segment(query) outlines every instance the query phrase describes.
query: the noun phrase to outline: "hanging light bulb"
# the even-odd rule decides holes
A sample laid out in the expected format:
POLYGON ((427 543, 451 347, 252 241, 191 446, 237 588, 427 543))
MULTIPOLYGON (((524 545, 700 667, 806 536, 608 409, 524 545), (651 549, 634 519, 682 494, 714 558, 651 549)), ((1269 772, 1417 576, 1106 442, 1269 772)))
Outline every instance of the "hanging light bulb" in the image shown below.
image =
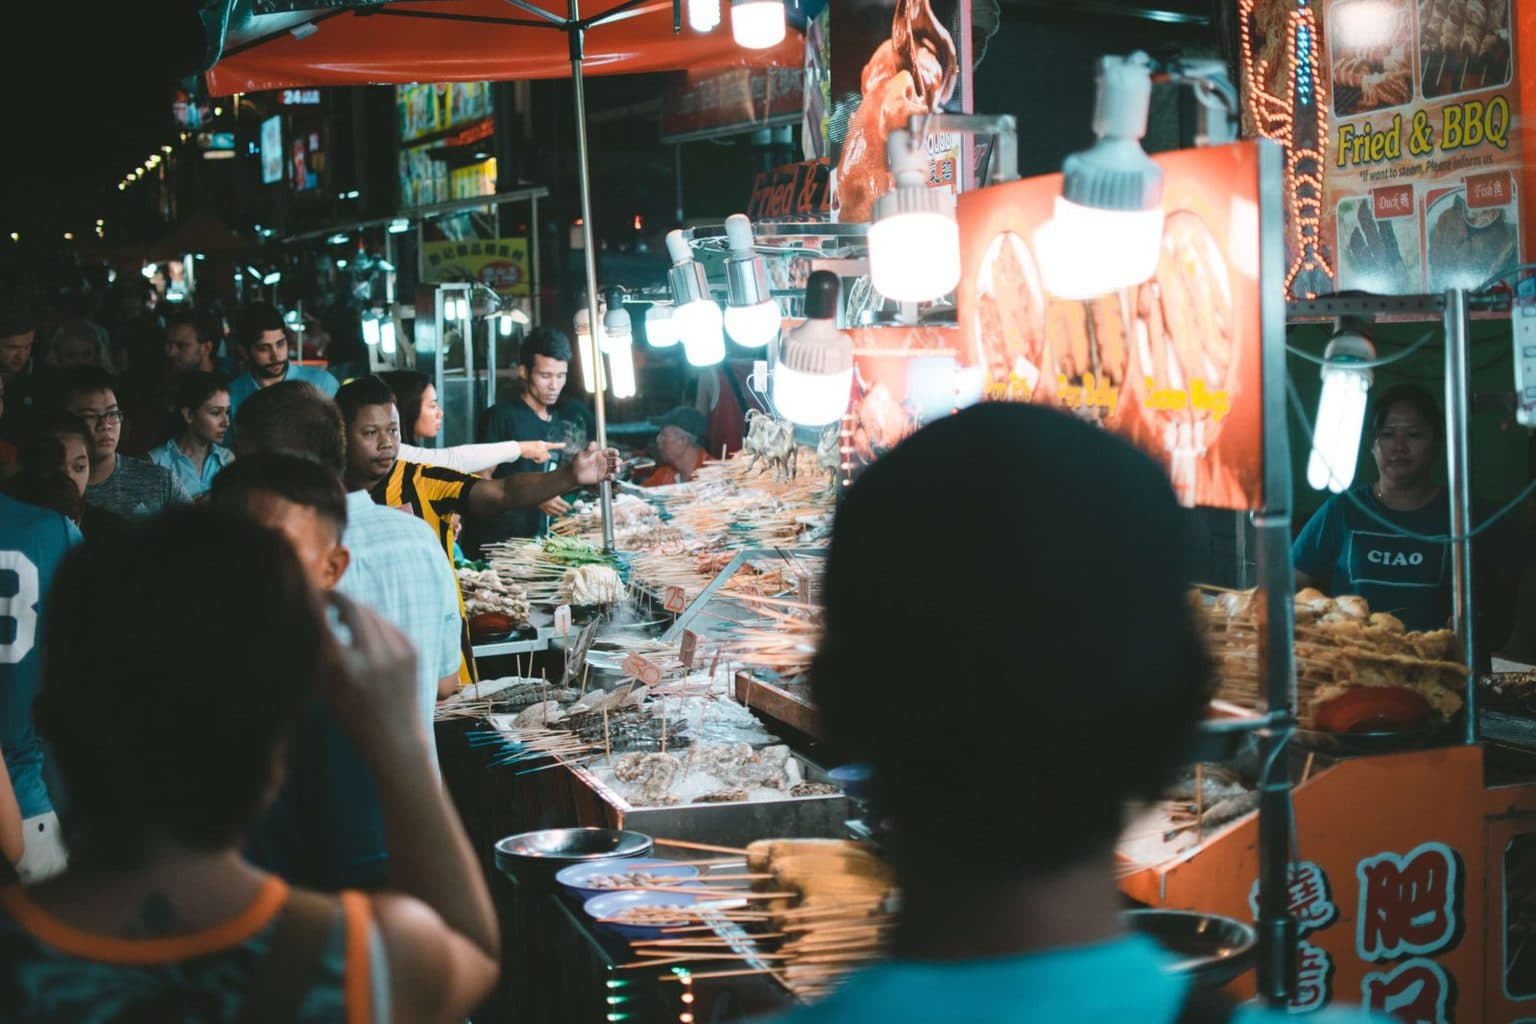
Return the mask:
POLYGON ((801 426, 821 427, 837 421, 846 411, 850 403, 853 375, 853 348, 851 339, 836 327, 840 281, 831 271, 818 270, 811 273, 806 292, 806 320, 783 337, 777 362, 772 372, 771 401, 779 415, 801 426))
POLYGON ((914 146, 906 129, 895 129, 888 135, 887 162, 895 186, 876 199, 868 239, 871 282, 879 294, 899 302, 924 302, 938 299, 953 291, 960 278, 959 234, 952 192, 928 187, 927 153, 914 146))
POLYGON ((756 49, 766 49, 775 46, 785 38, 786 24, 784 0, 731 0, 732 31, 735 42, 742 47, 756 49))
POLYGON ((504 313, 498 317, 498 332, 501 337, 510 337, 513 332, 514 321, 510 313, 504 313))
POLYGON ((720 4, 719 0, 687 0, 687 14, 689 26, 696 33, 709 33, 719 25, 721 20, 720 4))
POLYGON ((1315 489, 1340 493, 1350 486, 1355 476, 1369 390, 1372 380, 1371 369, 1358 365, 1375 359, 1375 348, 1367 338, 1355 331, 1341 331, 1329 342, 1324 354, 1325 364, 1322 369, 1322 387, 1307 472, 1308 484, 1315 489))
POLYGON ((672 317, 689 363, 695 366, 709 366, 719 364, 724 358, 723 316, 719 307, 711 297, 704 269, 693 259, 691 249, 681 230, 675 229, 666 234, 666 243, 673 265, 668 274, 676 306, 672 317))
POLYGON ((596 389, 595 353, 588 309, 584 306, 576 311, 573 321, 577 352, 584 385, 588 393, 594 393, 596 389))
POLYGON ((381 339, 380 317, 376 312, 364 317, 361 324, 363 339, 366 345, 370 347, 379 346, 381 339))
POLYGON ((1088 299, 1147 281, 1156 269, 1163 228, 1162 172, 1140 145, 1146 131, 1151 91, 1151 60, 1141 52, 1125 57, 1106 57, 1099 59, 1093 128, 1098 140, 1087 151, 1069 156, 1063 163, 1062 193, 1056 198, 1052 219, 1040 227, 1035 236, 1043 287, 1057 298, 1088 299))
POLYGON ((603 352, 607 355, 610 372, 609 382, 615 399, 624 399, 634 397, 638 391, 633 356, 633 330, 631 318, 624 306, 622 292, 613 289, 608 297, 602 323, 603 331, 600 343, 603 352))
POLYGON ((724 326, 727 334, 740 345, 756 348, 767 345, 779 332, 782 320, 779 309, 772 297, 763 259, 755 251, 750 220, 744 214, 734 214, 727 218, 725 225, 729 248, 726 270, 729 299, 724 315, 724 326))
POLYGON ((654 304, 646 311, 645 332, 648 344, 653 348, 663 348, 675 346, 680 340, 673 316, 673 309, 670 305, 654 304))
POLYGON ((397 345, 395 327, 392 317, 384 316, 379 323, 380 341, 380 352, 385 355, 394 355, 397 345))

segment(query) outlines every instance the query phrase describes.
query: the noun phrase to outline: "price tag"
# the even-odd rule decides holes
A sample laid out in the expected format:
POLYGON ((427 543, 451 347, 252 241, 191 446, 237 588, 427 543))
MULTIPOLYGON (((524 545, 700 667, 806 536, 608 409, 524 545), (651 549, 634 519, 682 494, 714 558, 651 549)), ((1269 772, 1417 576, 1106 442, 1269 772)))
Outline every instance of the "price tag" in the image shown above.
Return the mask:
POLYGON ((555 631, 562 634, 568 633, 572 625, 572 613, 569 605, 560 605, 554 610, 553 623, 555 631))
POLYGON ((686 610, 687 604, 686 593, 682 587, 674 586, 668 586, 664 593, 663 608, 670 613, 679 614, 686 610))
POLYGON ((685 630, 682 637, 680 651, 680 660, 685 667, 691 670, 694 664, 699 640, 699 636, 691 630, 685 630))
POLYGON ((649 686, 658 684, 661 680, 663 673, 662 668, 654 662, 639 653, 629 655, 622 664, 622 669, 626 675, 632 677, 649 686))

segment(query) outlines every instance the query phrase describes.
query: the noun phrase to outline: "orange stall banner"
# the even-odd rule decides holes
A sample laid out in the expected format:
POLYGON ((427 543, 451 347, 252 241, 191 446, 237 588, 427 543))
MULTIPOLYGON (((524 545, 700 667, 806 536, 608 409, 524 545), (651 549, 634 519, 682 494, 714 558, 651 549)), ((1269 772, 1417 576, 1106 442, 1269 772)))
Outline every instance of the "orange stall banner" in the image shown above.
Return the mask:
POLYGON ((1129 438, 1165 465, 1182 504, 1245 510, 1263 506, 1260 254, 1260 143, 1248 142, 1154 156, 1164 173, 1164 226, 1159 259, 1154 277, 1131 289, 1089 301, 1059 300, 1047 294, 1041 282, 1036 231, 1051 218, 1062 176, 1037 177, 960 194, 958 201, 962 274, 956 295, 962 363, 981 369, 983 398, 1053 404, 1129 438))

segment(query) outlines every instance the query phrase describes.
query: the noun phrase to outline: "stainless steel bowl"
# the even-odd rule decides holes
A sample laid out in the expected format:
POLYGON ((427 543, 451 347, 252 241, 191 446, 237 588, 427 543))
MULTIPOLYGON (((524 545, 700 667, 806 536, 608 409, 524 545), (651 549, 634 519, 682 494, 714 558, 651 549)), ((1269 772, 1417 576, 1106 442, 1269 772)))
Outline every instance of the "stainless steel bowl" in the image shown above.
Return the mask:
POLYGON ((549 877, 562 868, 572 864, 595 860, 644 856, 653 849, 651 837, 633 831, 602 828, 562 828, 533 831, 506 837, 495 843, 496 866, 504 873, 520 879, 530 875, 549 877))
POLYGON ((1255 929, 1246 923, 1226 916, 1178 910, 1149 909, 1123 912, 1122 918, 1130 928, 1153 939, 1178 958, 1170 970, 1190 976, 1195 985, 1202 988, 1220 988, 1250 968, 1256 951, 1257 937, 1255 929))

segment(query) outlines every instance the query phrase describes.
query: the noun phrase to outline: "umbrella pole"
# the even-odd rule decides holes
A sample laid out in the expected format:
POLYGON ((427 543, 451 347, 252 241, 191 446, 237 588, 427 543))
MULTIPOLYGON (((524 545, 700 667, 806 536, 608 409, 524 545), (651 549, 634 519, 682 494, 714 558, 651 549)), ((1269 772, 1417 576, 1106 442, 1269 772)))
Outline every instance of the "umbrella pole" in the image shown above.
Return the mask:
MULTIPOLYGON (((593 349, 594 388, 597 443, 602 450, 607 448, 607 436, 603 355, 599 340, 602 336, 602 319, 599 311, 596 254, 591 201, 590 167, 583 77, 584 29, 580 22, 577 0, 569 0, 569 20, 566 28, 569 35, 575 112, 580 202, 587 288, 587 304, 593 349)), ((600 485, 600 509, 604 551, 613 551, 612 485, 606 478, 600 485)))

